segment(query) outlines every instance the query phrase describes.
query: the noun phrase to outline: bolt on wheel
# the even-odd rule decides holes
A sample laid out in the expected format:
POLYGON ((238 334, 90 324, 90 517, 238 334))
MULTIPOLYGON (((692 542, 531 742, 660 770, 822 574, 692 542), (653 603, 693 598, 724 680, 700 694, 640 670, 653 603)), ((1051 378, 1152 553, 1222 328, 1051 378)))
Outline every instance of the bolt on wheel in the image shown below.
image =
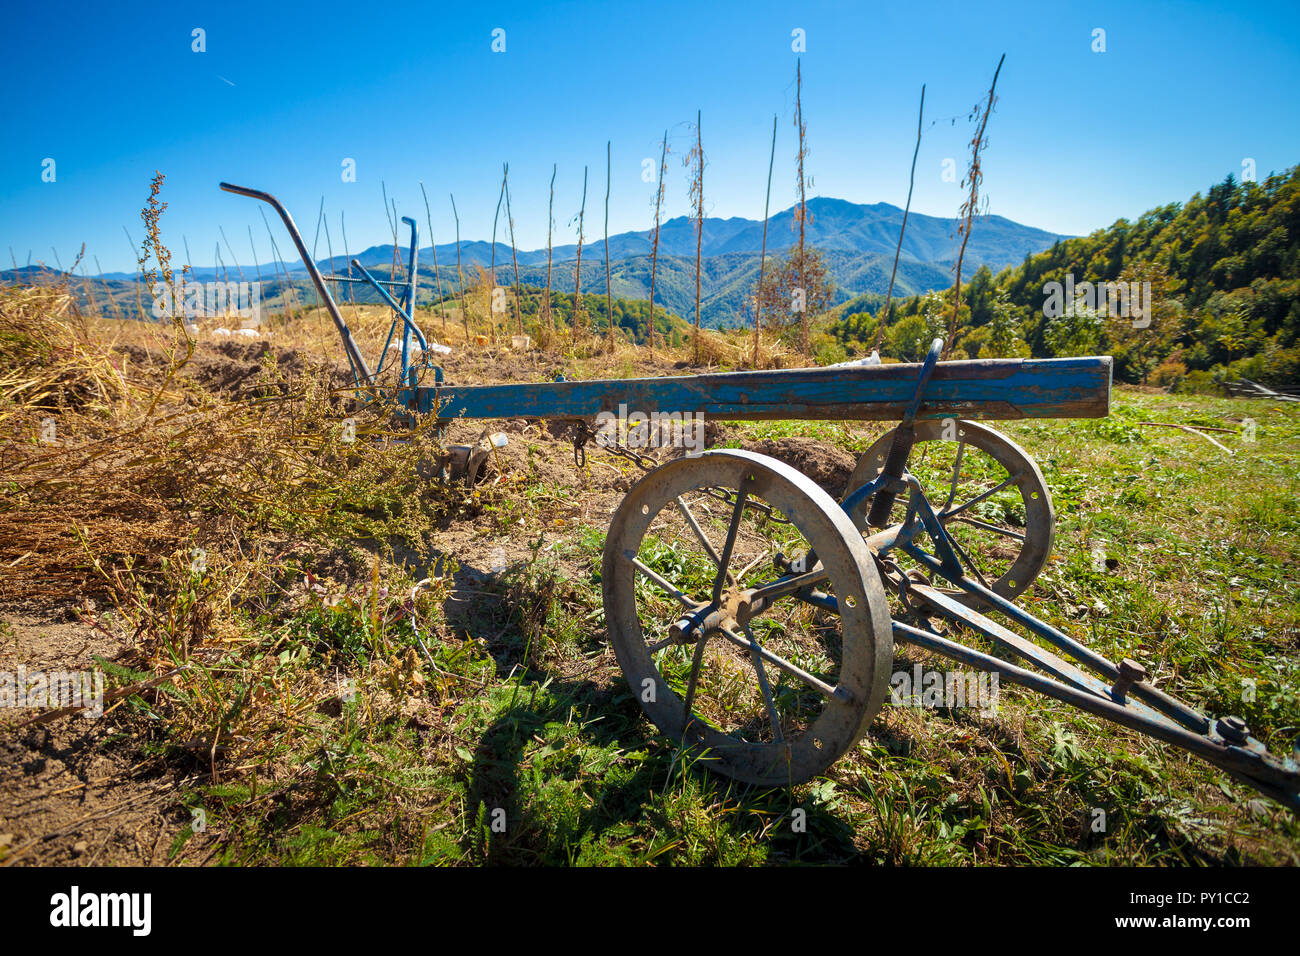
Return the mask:
POLYGON ((818 774, 854 745, 882 705, 892 664, 892 627, 885 594, 871 554, 851 520, 821 488, 787 465, 754 452, 718 450, 679 459, 653 470, 633 487, 614 514, 603 555, 602 578, 608 632, 627 682, 652 722, 709 768, 748 783, 789 786, 818 774))
MULTIPOLYGON (((1050 557, 1054 535, 1054 513, 1050 494, 1038 466, 1028 454, 1007 436, 985 425, 946 418, 915 423, 915 444, 907 468, 917 478, 970 576, 1010 601, 1029 587, 1050 557)), ((893 439, 893 429, 881 437, 861 456, 845 492, 845 498, 877 475, 883 467, 893 439)), ((856 507, 852 518, 859 529, 868 532, 866 518, 870 505, 869 500, 856 507)), ((973 607, 981 603, 975 596, 953 590, 954 596, 973 607)), ((900 520, 908 498, 902 494, 895 505, 893 520, 900 520)))

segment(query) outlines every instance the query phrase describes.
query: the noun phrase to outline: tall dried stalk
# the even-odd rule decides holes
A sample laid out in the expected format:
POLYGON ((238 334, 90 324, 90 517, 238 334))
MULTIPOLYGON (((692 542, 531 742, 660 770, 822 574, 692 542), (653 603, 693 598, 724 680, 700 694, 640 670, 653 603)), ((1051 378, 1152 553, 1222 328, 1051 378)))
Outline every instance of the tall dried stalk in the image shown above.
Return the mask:
POLYGON ((458 213, 454 199, 454 194, 450 194, 451 202, 455 223, 458 285, 463 324, 466 340, 466 346, 468 347, 470 335, 467 302, 465 296, 464 279, 461 256, 461 246, 458 213))
POLYGON ((774 113, 772 139, 769 162, 769 169, 766 193, 760 257, 760 273, 755 298, 754 336, 753 341, 753 367, 758 369, 759 363, 762 294, 765 272, 766 250, 766 242, 770 205, 770 196, 774 162, 778 118, 774 113))
POLYGON ((430 209, 425 189, 421 180, 420 186, 424 203, 426 207, 426 219, 429 231, 429 239, 434 267, 435 281, 435 288, 438 299, 443 335, 445 339, 447 328, 447 322, 444 297, 441 285, 439 266, 433 233, 430 209))
MULTIPOLYGON (((318 247, 321 229, 325 219, 324 214, 324 206, 325 198, 322 193, 318 211, 318 217, 311 255, 313 262, 318 262, 318 247)), ((318 313, 324 308, 324 304, 314 283, 312 283, 312 293, 318 313)), ((328 273, 333 275, 333 264, 331 259, 330 266, 328 273)), ((232 251, 232 259, 234 258, 232 251)))
POLYGON ((322 226, 324 219, 324 206, 325 198, 322 194, 318 210, 318 218, 312 249, 312 257, 314 262, 318 257, 318 245, 322 226))
POLYGON ((923 83, 918 114, 917 136, 909 179, 909 188, 902 221, 885 305, 882 309, 873 348, 878 352, 882 344, 885 327, 892 301, 892 295, 908 217, 910 209, 910 202, 913 194, 915 171, 922 135, 923 110, 926 87, 923 83))
MULTIPOLYGON (((165 175, 157 171, 151 181, 150 196, 140 214, 145 227, 145 237, 141 247, 137 262, 147 286, 152 288, 155 279, 160 276, 169 289, 174 289, 174 275, 170 264, 171 254, 161 240, 161 218, 168 204, 159 199, 165 175), (157 268, 147 268, 151 254, 157 268)), ((173 290, 173 304, 176 299, 173 290)))
MULTIPOLYGON (((799 204, 795 217, 798 228, 798 252, 799 288, 807 292, 805 272, 805 237, 807 220, 805 161, 807 152, 806 143, 806 128, 803 118, 801 100, 801 60, 797 65, 796 103, 795 121, 798 137, 797 160, 799 204)), ((806 304, 800 315, 800 353, 806 356, 810 351, 810 324, 806 304)))
POLYGON ((982 178, 980 154, 986 144, 985 133, 988 120, 996 101, 995 92, 997 80, 1005 57, 1003 53, 998 64, 986 100, 976 105, 973 115, 978 123, 977 132, 971 142, 972 159, 962 186, 969 186, 969 193, 958 214, 963 218, 958 230, 963 239, 955 267, 955 282, 953 290, 953 309, 946 340, 943 347, 942 358, 947 358, 953 346, 956 334, 960 304, 961 275, 964 254, 979 203, 978 188, 982 178))
POLYGON ((400 259, 398 252, 398 237, 396 225, 397 221, 395 206, 390 210, 389 205, 389 200, 386 193, 386 183, 381 179, 381 188, 386 217, 389 223, 392 237, 392 260, 390 269, 389 278, 393 280, 397 279, 400 259))
POLYGON ((701 351, 700 346, 701 324, 701 263, 703 214, 703 181, 704 155, 702 150, 701 111, 697 111, 697 121, 695 125, 697 136, 697 142, 683 162, 689 167, 694 163, 694 170, 690 190, 696 227, 697 243, 695 275, 694 355, 693 359, 695 366, 700 364, 701 351))
POLYGON ((557 169, 557 164, 553 164, 548 205, 547 260, 546 287, 545 291, 543 328, 549 331, 554 329, 551 300, 552 270, 552 259, 553 253, 552 244, 554 185, 557 169))
POLYGON ((85 242, 81 244, 80 250, 72 267, 72 271, 75 271, 78 263, 82 263, 82 273, 81 277, 83 290, 86 296, 92 312, 97 315, 101 315, 98 305, 93 293, 93 290, 86 275, 83 260, 85 256, 85 242))
MULTIPOLYGON (((332 249, 332 240, 328 224, 328 218, 322 220, 327 243, 327 253, 329 257, 329 272, 332 276, 337 274, 334 262, 334 257, 332 249)), ((349 299, 352 304, 353 309, 354 323, 356 315, 355 303, 352 299, 351 283, 344 283, 341 285, 346 287, 349 299)), ((260 282, 260 267, 259 269, 259 284, 260 282)), ((340 299, 342 294, 342 289, 340 289, 340 299)))
POLYGON ((521 287, 511 206, 510 193, 507 182, 505 186, 505 199, 514 274, 514 309, 516 321, 517 334, 524 335, 520 299, 521 287))
POLYGON ((221 238, 225 243, 228 252, 231 256, 232 261, 235 265, 241 282, 245 282, 246 278, 235 254, 224 231, 224 226, 219 225, 219 231, 221 238))
MULTIPOLYGON (((258 284, 259 294, 262 283, 262 277, 260 269, 260 262, 256 253, 252 230, 250 223, 247 227, 250 240, 250 248, 258 284)), ((331 259, 331 272, 333 267, 331 259)), ((191 273, 193 268, 190 268, 191 273)))
POLYGON ((584 166, 584 178, 582 202, 578 219, 578 237, 575 276, 575 288, 573 308, 573 319, 571 337, 573 341, 577 340, 579 331, 582 326, 581 275, 581 263, 584 235, 585 205, 587 195, 588 167, 584 166))
MULTIPOLYGON (((346 230, 345 213, 341 209, 340 214, 340 227, 344 250, 345 262, 348 278, 352 277, 352 267, 348 241, 346 235, 346 230)), ((346 283, 348 289, 349 301, 352 307, 354 322, 357 318, 357 308, 353 291, 353 282, 346 283)))
MULTIPOLYGON (((493 222, 492 237, 490 256, 491 265, 490 270, 489 315, 492 315, 492 308, 495 291, 498 286, 497 277, 495 272, 496 240, 498 220, 504 198, 508 173, 508 164, 503 164, 503 177, 493 222)), ((494 317, 489 321, 495 338, 496 321, 494 317)))
POLYGON ((176 350, 170 350, 168 370, 160 388, 155 392, 143 416, 145 420, 150 419, 160 399, 181 367, 188 363, 194 353, 195 341, 184 328, 183 310, 176 308, 177 294, 171 262, 171 253, 161 240, 161 218, 168 204, 159 199, 165 176, 157 170, 150 184, 150 195, 141 213, 145 229, 145 236, 138 259, 138 266, 151 290, 155 280, 159 275, 172 296, 172 321, 185 343, 186 349, 184 356, 178 360, 176 350), (151 255, 157 268, 147 267, 151 255))
POLYGON ((607 185, 605 199, 604 222, 604 252, 606 283, 607 315, 608 328, 607 349, 611 354, 614 350, 615 344, 610 263, 610 254, 608 246, 608 238, 609 202, 611 182, 611 141, 607 141, 607 185))
POLYGON ((650 315, 648 335, 648 342, 651 355, 653 355, 655 340, 655 285, 661 223, 661 208, 664 195, 666 172, 667 130, 665 130, 662 142, 655 202, 655 217, 654 236, 652 246, 650 282, 650 315))
MULTIPOLYGON (((344 210, 340 210, 340 228, 344 249, 344 254, 348 277, 352 277, 352 267, 348 241, 346 235, 346 226, 344 210)), ((349 303, 351 307, 353 326, 359 324, 360 317, 353 290, 354 284, 348 281, 347 285, 349 303)), ((322 317, 322 328, 324 328, 324 318, 322 317)), ((326 228, 328 239, 328 226, 326 228)))

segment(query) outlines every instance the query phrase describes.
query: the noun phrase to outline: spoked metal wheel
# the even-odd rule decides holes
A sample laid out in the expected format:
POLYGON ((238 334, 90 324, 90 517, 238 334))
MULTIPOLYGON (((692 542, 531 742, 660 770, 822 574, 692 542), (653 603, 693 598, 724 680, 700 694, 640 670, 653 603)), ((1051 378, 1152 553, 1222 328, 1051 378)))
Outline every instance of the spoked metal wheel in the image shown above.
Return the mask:
POLYGON ((892 664, 891 620, 883 588, 871 554, 851 520, 821 488, 787 465, 754 452, 718 450, 669 462, 650 473, 631 489, 613 517, 603 556, 603 592, 608 631, 626 679, 651 720, 709 768, 749 783, 780 786, 800 782, 824 770, 856 742, 882 705, 892 664))
MULTIPOLYGON (((955 544, 956 552, 972 577, 1010 601, 1028 588, 1050 557, 1054 533, 1054 513, 1049 491, 1035 461, 1010 438, 987 426, 965 421, 928 420, 915 423, 916 442, 907 469, 918 478, 932 507, 955 544)), ((845 491, 845 497, 877 475, 885 463, 894 434, 892 430, 876 441, 861 457, 845 491)), ((864 502, 851 516, 861 530, 865 530, 869 502, 864 502)), ((899 495, 891 520, 901 521, 908 497, 899 495)), ((951 592, 966 604, 979 604, 978 599, 963 592, 951 592)))

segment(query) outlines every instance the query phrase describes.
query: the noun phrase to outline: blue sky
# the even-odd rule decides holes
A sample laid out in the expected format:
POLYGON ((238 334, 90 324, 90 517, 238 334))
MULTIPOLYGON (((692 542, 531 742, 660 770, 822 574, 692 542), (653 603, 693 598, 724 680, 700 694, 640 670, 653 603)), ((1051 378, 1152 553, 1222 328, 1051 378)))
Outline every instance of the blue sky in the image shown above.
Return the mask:
POLYGON ((1260 176, 1300 163, 1300 4, 827 4, 686 2, 499 4, 323 3, 312 4, 18 5, 9 9, 1 42, 0 257, 70 262, 82 241, 108 272, 135 268, 123 226, 140 242, 140 212, 155 168, 167 174, 163 239, 183 261, 183 236, 197 265, 211 265, 222 225, 240 263, 250 263, 249 225, 261 260, 269 260, 269 244, 254 202, 218 191, 222 179, 269 190, 284 199, 312 244, 322 195, 338 253, 338 216, 345 213, 350 251, 389 240, 380 181, 403 215, 416 215, 427 240, 420 180, 429 192, 436 241, 454 239, 449 193, 455 192, 463 239, 489 239, 503 162, 509 162, 518 246, 544 246, 551 165, 556 162, 556 244, 574 241, 584 163, 590 167, 586 234, 598 239, 603 217, 606 139, 613 142, 610 234, 651 225, 654 186, 640 175, 666 127, 671 141, 665 215, 684 215, 689 204, 685 158, 697 109, 702 112, 707 213, 761 218, 773 113, 779 118, 772 212, 795 202, 792 29, 805 31, 803 98, 813 195, 904 204, 920 86, 927 83, 926 124, 912 208, 923 213, 954 217, 962 199, 958 183, 942 181, 943 159, 954 158, 960 178, 972 129, 966 115, 986 89, 999 55, 1006 52, 984 165, 989 211, 1040 228, 1077 235, 1204 189, 1253 158, 1260 176), (341 181, 342 160, 356 160, 356 182, 341 181), (194 28, 206 30, 206 53, 192 51, 194 28), (505 29, 505 53, 491 51, 495 28, 505 29), (1096 28, 1105 30, 1105 53, 1091 50, 1096 28), (41 181, 45 159, 54 159, 55 182, 41 181))

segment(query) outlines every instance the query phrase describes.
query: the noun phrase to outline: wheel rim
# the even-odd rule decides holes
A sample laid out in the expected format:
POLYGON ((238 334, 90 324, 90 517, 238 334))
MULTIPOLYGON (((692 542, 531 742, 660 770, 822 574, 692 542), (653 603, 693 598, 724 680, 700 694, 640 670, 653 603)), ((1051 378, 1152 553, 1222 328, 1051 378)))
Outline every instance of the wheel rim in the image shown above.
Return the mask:
MULTIPOLYGON (((1018 445, 1005 435, 984 425, 948 419, 923 421, 915 424, 916 445, 908 469, 919 477, 932 506, 958 545, 961 561, 991 590, 1010 601, 1027 590, 1050 557, 1054 535, 1054 513, 1049 490, 1035 461, 1018 445), (930 454, 945 444, 954 446, 938 454, 930 454)), ((895 432, 891 430, 880 438, 861 456, 845 492, 846 497, 877 475, 882 468, 895 432)), ((869 503, 863 502, 851 517, 864 533, 869 503)), ((985 603, 965 592, 950 592, 972 607, 985 603)), ((905 495, 896 506, 894 520, 906 502, 905 495)))
POLYGON ((776 785, 798 783, 822 771, 856 742, 884 701, 892 659, 892 631, 886 598, 871 555, 849 518, 822 489, 786 465, 756 453, 721 449, 680 459, 654 470, 632 488, 613 516, 604 554, 603 585, 608 631, 628 684, 651 720, 709 768, 749 783, 776 785), (839 615, 785 595, 751 617, 742 596, 780 576, 773 563, 779 550, 793 557, 811 547, 827 577, 816 588, 839 602, 839 615), (721 579, 721 601, 711 627, 694 630, 704 638, 673 643, 667 631, 673 620, 714 604, 721 563, 733 576, 721 579), (726 489, 735 497, 724 502, 706 494, 706 487, 726 489), (743 490, 745 505, 738 512, 735 502, 743 490), (763 648, 759 664, 751 641, 763 648))

